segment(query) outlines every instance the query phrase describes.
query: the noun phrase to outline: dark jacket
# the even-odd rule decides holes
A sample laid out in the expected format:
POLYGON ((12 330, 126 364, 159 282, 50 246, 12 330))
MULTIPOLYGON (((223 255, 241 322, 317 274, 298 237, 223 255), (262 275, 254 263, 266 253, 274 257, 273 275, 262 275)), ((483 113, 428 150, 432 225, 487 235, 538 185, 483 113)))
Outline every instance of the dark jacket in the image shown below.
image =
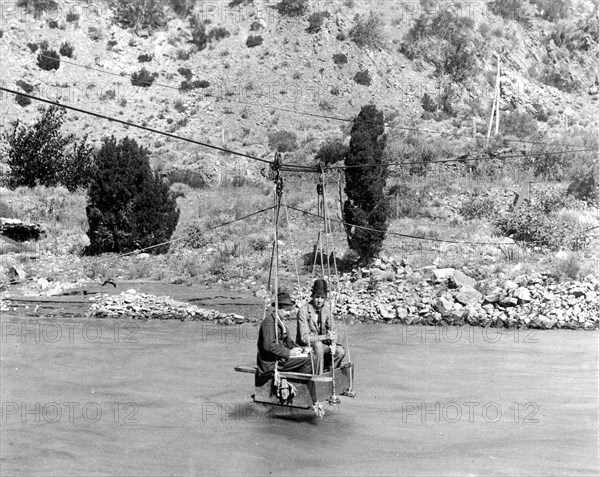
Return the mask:
POLYGON ((262 386, 273 376, 276 360, 285 360, 289 358, 291 349, 297 346, 290 337, 287 327, 279 325, 276 338, 275 330, 276 316, 274 312, 264 318, 260 328, 257 345, 258 349, 257 358, 257 365, 258 371, 256 375, 255 382, 255 386, 262 386))

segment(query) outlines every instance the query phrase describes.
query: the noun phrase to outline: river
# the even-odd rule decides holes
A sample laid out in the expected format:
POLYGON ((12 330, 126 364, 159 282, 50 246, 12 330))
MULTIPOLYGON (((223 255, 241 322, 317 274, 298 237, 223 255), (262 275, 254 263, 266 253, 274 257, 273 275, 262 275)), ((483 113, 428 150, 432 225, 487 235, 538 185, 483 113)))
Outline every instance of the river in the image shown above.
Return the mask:
POLYGON ((3 315, 2 320, 1 375, 2 427, 0 444, 2 476, 145 475, 598 475, 598 332, 501 330, 473 328, 438 328, 356 324, 347 328, 355 374, 356 399, 343 397, 340 407, 331 407, 321 421, 310 412, 268 407, 252 403, 253 376, 234 372, 234 365, 255 363, 256 324, 224 327, 198 322, 50 319, 3 315))

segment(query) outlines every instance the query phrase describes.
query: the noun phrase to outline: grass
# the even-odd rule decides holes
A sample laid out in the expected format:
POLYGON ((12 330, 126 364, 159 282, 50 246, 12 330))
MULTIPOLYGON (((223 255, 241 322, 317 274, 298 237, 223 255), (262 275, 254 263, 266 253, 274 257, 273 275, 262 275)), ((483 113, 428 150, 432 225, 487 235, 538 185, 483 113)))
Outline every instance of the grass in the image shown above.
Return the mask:
MULTIPOLYGON (((112 254, 96 257, 79 256, 87 242, 86 194, 82 192, 70 194, 65 188, 0 189, 5 210, 12 210, 20 220, 40 223, 48 234, 36 244, 25 244, 40 251, 40 258, 31 261, 27 256, 5 255, 5 266, 18 262, 30 275, 68 281, 79 279, 105 279, 109 277, 119 280, 145 278, 180 283, 239 283, 248 278, 266 284, 273 240, 273 210, 223 227, 217 227, 224 223, 273 205, 273 186, 266 182, 233 187, 230 182, 224 181, 225 186, 215 189, 200 189, 189 187, 177 199, 181 214, 169 253, 160 256, 145 258, 134 255, 122 257, 112 254), (201 233, 196 249, 186 246, 184 238, 201 233)), ((407 182, 390 179, 389 184, 398 183, 423 197, 423 204, 414 214, 391 219, 382 254, 405 259, 413 270, 429 266, 462 268, 477 279, 516 275, 531 271, 551 271, 561 277, 579 277, 598 272, 593 267, 597 262, 598 236, 583 250, 569 254, 567 259, 511 245, 496 245, 502 238, 495 236, 490 222, 485 218, 468 220, 448 211, 447 198, 465 196, 465 191, 486 192, 500 187, 488 181, 470 182, 439 175, 432 177, 416 177, 407 182), (418 238, 402 237, 394 233, 418 238)), ((313 265, 303 265, 305 255, 313 250, 321 224, 316 217, 284 209, 280 215, 281 269, 295 274, 295 262, 305 274, 310 274, 313 265)), ((317 214, 317 197, 314 183, 292 177, 285 182, 284 202, 292 207, 317 214)), ((558 213, 591 226, 598 225, 598 210, 563 209, 558 213)), ((339 257, 347 252, 345 232, 340 224, 332 222, 331 246, 339 257)), ((330 182, 326 188, 328 210, 335 221, 338 217, 337 183, 330 182)), ((503 183, 500 188, 517 188, 518 184, 503 183)), ((181 184, 176 184, 173 189, 181 189, 181 184)))

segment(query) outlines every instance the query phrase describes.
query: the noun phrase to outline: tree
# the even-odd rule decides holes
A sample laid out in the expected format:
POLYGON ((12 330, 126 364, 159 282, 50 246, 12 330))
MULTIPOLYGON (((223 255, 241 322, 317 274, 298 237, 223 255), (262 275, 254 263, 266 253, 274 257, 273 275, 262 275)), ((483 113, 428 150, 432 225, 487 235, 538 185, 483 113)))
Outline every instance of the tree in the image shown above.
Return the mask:
POLYGON ((5 137, 8 148, 7 152, 10 171, 8 177, 8 184, 12 189, 22 185, 32 188, 38 185, 51 186, 64 185, 71 191, 87 186, 94 164, 92 148, 87 142, 87 136, 81 142, 77 142, 74 135, 63 136, 60 131, 65 118, 66 113, 64 109, 53 105, 44 111, 41 118, 31 126, 25 126, 17 122, 11 131, 5 137))
POLYGON ((351 225, 346 225, 347 240, 350 248, 359 254, 362 261, 366 262, 377 254, 381 249, 388 225, 387 220, 387 201, 384 194, 384 189, 388 175, 387 162, 384 155, 386 140, 383 113, 373 105, 368 105, 363 107, 353 123, 349 148, 345 161, 346 169, 345 175, 346 183, 345 191, 347 198, 344 204, 344 221, 351 225))
POLYGON ((169 240, 177 225, 179 213, 175 199, 170 192, 168 186, 150 167, 148 150, 140 146, 133 139, 124 138, 118 144, 115 137, 103 139, 103 144, 97 156, 97 170, 88 190, 88 205, 86 209, 89 225, 88 236, 91 242, 86 251, 90 254, 97 254, 107 252, 126 252, 162 244, 149 250, 150 253, 165 253, 169 247, 165 242, 169 240))

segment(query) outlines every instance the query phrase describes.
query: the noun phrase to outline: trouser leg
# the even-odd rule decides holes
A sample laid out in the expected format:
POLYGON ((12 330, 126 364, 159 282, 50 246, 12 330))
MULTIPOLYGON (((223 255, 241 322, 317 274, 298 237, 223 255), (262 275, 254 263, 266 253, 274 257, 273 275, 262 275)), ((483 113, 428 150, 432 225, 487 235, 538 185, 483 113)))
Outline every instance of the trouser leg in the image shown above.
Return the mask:
POLYGON ((286 361, 278 363, 278 370, 282 372, 295 372, 308 374, 312 374, 311 367, 310 357, 305 357, 303 358, 297 358, 287 359, 286 361))
MULTIPOLYGON (((345 355, 345 350, 339 343, 336 347, 336 351, 334 357, 335 368, 339 368, 345 355)), ((330 370, 332 361, 331 350, 330 346, 326 345, 324 347, 324 370, 330 370)))
POLYGON ((313 352, 314 373, 318 375, 323 374, 324 366, 324 358, 325 346, 321 341, 316 341, 311 344, 313 352))

